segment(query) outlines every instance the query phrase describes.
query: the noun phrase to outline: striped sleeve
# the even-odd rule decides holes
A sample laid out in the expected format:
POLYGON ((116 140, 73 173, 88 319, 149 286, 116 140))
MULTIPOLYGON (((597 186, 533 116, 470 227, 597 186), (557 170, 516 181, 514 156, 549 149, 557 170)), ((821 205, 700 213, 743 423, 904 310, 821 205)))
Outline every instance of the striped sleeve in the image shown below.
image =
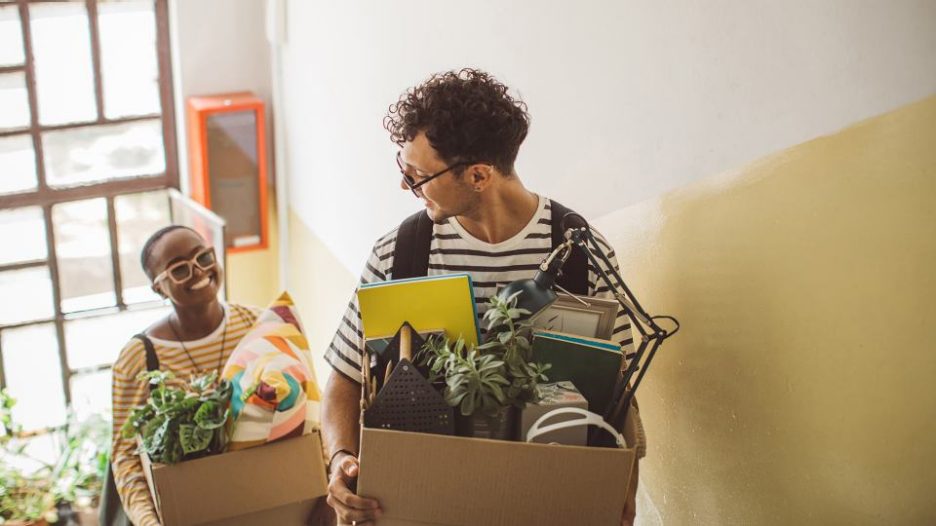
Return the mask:
MULTIPOLYGON (((623 308, 619 306, 612 338, 620 343, 622 351, 625 355, 625 359, 629 362, 635 357, 635 348, 631 322, 623 308)), ((604 252, 611 264, 611 268, 596 254, 600 267, 612 282, 616 283, 611 271, 621 273, 613 247, 608 242, 600 233, 593 229, 595 240, 600 249, 604 252)), ((614 294, 590 260, 588 266, 589 295, 594 296, 614 299, 614 294)), ((643 458, 646 454, 646 435, 635 399, 633 404, 637 454, 638 458, 643 458)))
POLYGON ((145 369, 145 352, 142 343, 138 340, 134 339, 125 346, 113 368, 112 394, 113 398, 112 460, 112 468, 118 493, 128 517, 133 524, 141 526, 158 526, 159 522, 148 488, 139 456, 136 452, 136 444, 134 440, 121 438, 120 429, 129 416, 131 408, 144 404, 148 394, 148 389, 145 383, 136 380, 136 376, 145 369))
MULTIPOLYGON (((364 342, 361 320, 356 293, 353 293, 334 337, 325 354, 325 358, 336 371, 356 383, 360 383, 361 373, 361 358, 363 354, 364 342)), ((396 229, 377 241, 365 265, 360 278, 359 285, 373 282, 390 280, 396 239, 396 229)))

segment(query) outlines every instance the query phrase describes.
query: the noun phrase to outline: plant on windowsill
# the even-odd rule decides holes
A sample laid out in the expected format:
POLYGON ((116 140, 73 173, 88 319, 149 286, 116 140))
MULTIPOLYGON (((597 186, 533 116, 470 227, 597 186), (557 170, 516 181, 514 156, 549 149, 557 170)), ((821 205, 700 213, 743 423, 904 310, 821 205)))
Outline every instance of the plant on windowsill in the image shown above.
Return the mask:
POLYGON ((224 380, 218 381, 217 372, 195 377, 186 385, 178 388, 167 383, 175 377, 171 372, 154 371, 141 373, 140 378, 147 380, 154 386, 146 404, 133 409, 121 431, 125 438, 140 437, 139 453, 146 453, 153 462, 171 464, 222 452, 227 441, 226 424, 230 414, 231 384, 224 380))
POLYGON ((24 452, 25 444, 15 439, 21 428, 12 420, 12 411, 15 401, 5 390, 0 390, 0 525, 35 526, 45 525, 58 519, 55 508, 55 497, 52 490, 51 466, 36 460, 30 459, 24 452), (37 469, 27 469, 28 463, 39 464, 37 469))
POLYGON ((60 437, 61 443, 59 457, 52 471, 53 488, 61 521, 65 521, 69 524, 97 524, 99 500, 103 485, 111 439, 111 421, 98 415, 80 419, 70 410, 68 421, 60 437))
POLYGON ((494 438, 513 439, 516 410, 540 399, 539 385, 547 381, 546 372, 551 365, 532 362, 531 325, 527 322, 518 320, 530 312, 515 307, 517 293, 505 299, 493 297, 483 318, 487 329, 487 341, 476 348, 466 344, 462 337, 453 342, 446 337, 431 337, 419 352, 420 364, 429 367, 431 382, 445 381, 443 396, 449 405, 456 408, 456 434, 494 438))
POLYGON ((63 428, 49 430, 50 436, 58 446, 57 458, 51 463, 31 457, 26 451, 26 441, 22 439, 22 428, 13 422, 12 411, 15 400, 4 391, 0 391, 0 525, 39 525, 51 522, 57 524, 96 524, 98 503, 110 440, 110 422, 98 415, 80 419, 69 409, 67 422, 63 428))

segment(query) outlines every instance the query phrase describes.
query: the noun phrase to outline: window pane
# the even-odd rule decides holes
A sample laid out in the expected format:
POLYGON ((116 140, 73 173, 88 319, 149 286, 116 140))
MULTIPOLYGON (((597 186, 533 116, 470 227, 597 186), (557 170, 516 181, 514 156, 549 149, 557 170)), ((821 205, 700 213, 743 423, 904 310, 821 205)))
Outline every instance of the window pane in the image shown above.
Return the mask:
POLYGON ((120 351, 133 335, 141 332, 157 320, 169 313, 169 306, 151 309, 127 311, 112 315, 98 316, 69 320, 65 322, 65 335, 69 366, 73 369, 77 369, 113 363, 117 358, 120 351))
POLYGON ((72 312, 115 305, 115 295, 113 291, 113 276, 105 199, 99 198, 54 205, 52 212, 63 312, 72 312))
POLYGON ((29 135, 17 135, 0 138, 0 189, 0 194, 33 190, 37 188, 37 182, 35 158, 32 139, 29 135))
POLYGON ((4 330, 0 334, 0 345, 3 351, 3 365, 8 387, 12 396, 18 400, 13 410, 13 418, 28 431, 46 427, 61 425, 65 422, 66 410, 62 383, 60 362, 54 324, 49 323, 4 330))
POLYGON ((50 186, 63 187, 138 176, 161 174, 165 169, 165 163, 160 119, 112 125, 93 126, 43 133, 43 145, 47 181, 50 186))
POLYGON ((25 74, 21 72, 15 72, 0 75, 0 129, 14 129, 27 128, 30 123, 30 115, 28 97, 25 81, 25 74))
POLYGON ((0 252, 0 265, 46 259, 47 253, 44 218, 42 209, 38 207, 25 207, 16 209, 0 210, 0 239, 4 240, 5 249, 0 252))
POLYGON ((0 66, 11 66, 23 64, 24 60, 20 18, 17 6, 2 6, 0 9, 0 66))
POLYGON ((39 117, 40 123, 47 125, 96 120, 96 112, 88 17, 84 2, 30 4, 32 47, 34 57, 39 117))
POLYGON ((156 113, 160 111, 154 6, 152 0, 99 3, 98 8, 103 90, 105 114, 107 118, 156 113))
POLYGON ((94 416, 104 416, 110 420, 112 412, 111 385, 112 374, 110 370, 106 370, 93 373, 75 375, 71 379, 72 409, 77 420, 81 421, 94 416))
POLYGON ((54 433, 45 433, 25 439, 16 441, 17 446, 21 445, 24 446, 23 454, 15 457, 9 457, 9 463, 26 474, 33 474, 44 468, 44 463, 54 465, 59 456, 60 446, 54 433))
POLYGON ((51 275, 47 267, 38 267, 14 271, 0 272, 0 299, 0 324, 12 324, 29 321, 52 318, 54 314, 51 275))
POLYGON ((171 223, 168 198, 166 191, 159 191, 118 196, 115 199, 116 220, 118 228, 118 243, 124 300, 126 304, 157 300, 160 298, 150 289, 150 282, 142 270, 140 263, 140 254, 144 243, 153 232, 171 223))

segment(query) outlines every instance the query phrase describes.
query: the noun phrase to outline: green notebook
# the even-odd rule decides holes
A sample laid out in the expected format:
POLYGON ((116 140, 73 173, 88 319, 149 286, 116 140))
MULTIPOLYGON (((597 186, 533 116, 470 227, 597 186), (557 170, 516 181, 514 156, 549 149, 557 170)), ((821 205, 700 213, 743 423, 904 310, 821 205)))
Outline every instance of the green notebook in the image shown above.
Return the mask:
POLYGON ((533 339, 533 361, 543 363, 549 363, 553 366, 545 373, 550 382, 571 381, 588 401, 589 411, 602 415, 610 402, 615 385, 620 375, 622 355, 619 345, 614 342, 549 331, 535 331, 533 339))

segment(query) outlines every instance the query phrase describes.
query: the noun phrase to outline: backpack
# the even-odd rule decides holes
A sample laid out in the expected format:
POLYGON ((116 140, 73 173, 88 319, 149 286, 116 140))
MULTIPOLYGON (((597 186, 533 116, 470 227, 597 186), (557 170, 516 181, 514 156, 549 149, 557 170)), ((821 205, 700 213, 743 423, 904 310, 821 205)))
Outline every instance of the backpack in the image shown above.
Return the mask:
MULTIPOLYGON (((433 222, 424 211, 420 211, 405 219, 399 227, 396 239, 391 277, 395 280, 400 279, 426 276, 428 272, 429 255, 432 236, 433 222)), ((588 276, 587 257, 580 247, 574 245, 573 250, 556 281, 557 285, 577 295, 588 295, 588 276)), ((551 199, 551 233, 552 247, 554 248, 565 241, 562 225, 563 218, 573 211, 551 199)))
MULTIPOLYGON (((105 483, 102 489, 99 507, 99 523, 103 526, 132 526, 123 508, 123 507, 117 490, 109 455, 105 475, 105 483)), ((149 338, 142 333, 133 336, 144 344, 146 355, 146 367, 148 372, 159 370, 159 361, 153 345, 149 338)))

